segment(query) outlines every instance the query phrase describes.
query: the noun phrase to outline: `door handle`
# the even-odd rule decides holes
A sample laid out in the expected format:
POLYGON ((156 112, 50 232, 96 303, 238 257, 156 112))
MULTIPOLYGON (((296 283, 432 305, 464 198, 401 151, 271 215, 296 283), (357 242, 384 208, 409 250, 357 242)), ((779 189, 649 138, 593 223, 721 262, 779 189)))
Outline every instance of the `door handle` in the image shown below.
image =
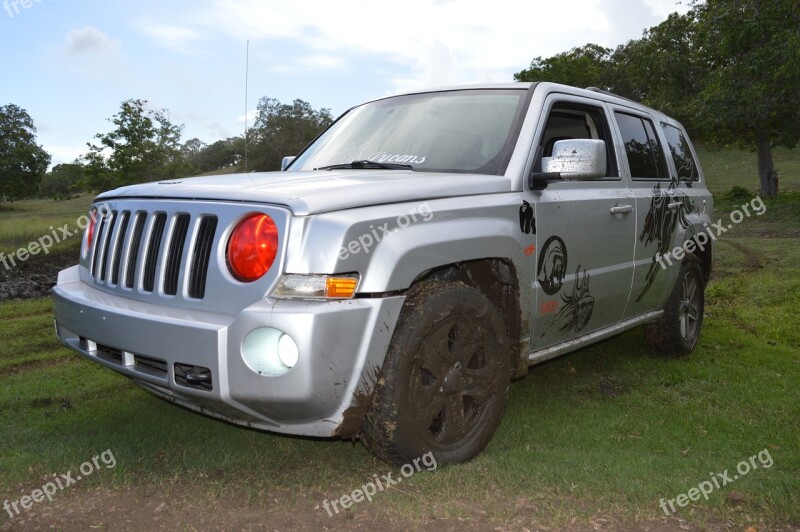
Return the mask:
POLYGON ((633 212, 633 206, 631 205, 621 205, 619 206, 611 207, 610 212, 613 214, 627 214, 633 212))
POLYGON ((668 206, 669 209, 674 211, 681 207, 682 203, 683 202, 672 202, 674 203, 669 203, 668 206))

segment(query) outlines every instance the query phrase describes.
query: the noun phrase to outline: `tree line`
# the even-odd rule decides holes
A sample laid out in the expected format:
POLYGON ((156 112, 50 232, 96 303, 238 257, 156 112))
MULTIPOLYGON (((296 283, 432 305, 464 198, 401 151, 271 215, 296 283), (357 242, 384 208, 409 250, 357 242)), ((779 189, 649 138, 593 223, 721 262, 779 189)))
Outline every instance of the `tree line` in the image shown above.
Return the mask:
POLYGON ((0 201, 7 201, 38 196, 64 200, 82 191, 96 192, 148 181, 179 178, 211 172, 264 171, 279 170, 283 155, 295 155, 334 120, 329 109, 315 110, 309 103, 298 99, 288 105, 273 98, 264 97, 259 100, 254 126, 244 134, 207 144, 196 137, 181 143, 182 125, 172 124, 166 110, 152 108, 146 100, 132 99, 122 102, 119 111, 108 120, 112 126, 111 131, 97 134, 87 145, 87 152, 72 163, 56 165, 47 172, 52 157, 36 142, 36 128, 28 112, 13 104, 0 107, 0 201))
POLYGON ((517 81, 553 81, 581 87, 597 87, 646 104, 678 119, 687 127, 691 136, 712 148, 732 145, 756 152, 761 197, 776 197, 778 193, 778 173, 772 158, 773 147, 796 148, 800 137, 800 3, 793 0, 693 0, 687 15, 672 14, 666 21, 644 32, 642 37, 610 49, 591 43, 547 58, 535 57, 528 68, 514 74, 517 81))
MULTIPOLYGON (((771 157, 774 146, 796 147, 800 139, 800 3, 792 0, 690 0, 690 10, 684 15, 673 13, 662 23, 643 32, 643 37, 620 45, 613 49, 590 43, 550 57, 534 57, 529 67, 514 74, 516 81, 552 81, 580 87, 597 87, 654 107, 682 121, 694 139, 710 147, 733 145, 756 152, 761 197, 775 197, 778 193, 778 172, 771 157)), ((14 104, 0 106, 0 201, 40 195, 56 198, 68 197, 80 190, 98 191, 146 181, 177 178, 210 172, 259 171, 279 170, 282 156, 296 154, 334 120, 328 109, 316 110, 300 99, 288 104, 266 97, 259 100, 256 122, 245 134, 207 144, 196 138, 181 143, 182 126, 171 123, 165 109, 154 109, 143 99, 124 100, 117 114, 109 119, 113 130, 97 134, 82 157, 70 164, 59 164, 48 172, 51 157, 36 141, 36 127, 27 112, 14 104)))

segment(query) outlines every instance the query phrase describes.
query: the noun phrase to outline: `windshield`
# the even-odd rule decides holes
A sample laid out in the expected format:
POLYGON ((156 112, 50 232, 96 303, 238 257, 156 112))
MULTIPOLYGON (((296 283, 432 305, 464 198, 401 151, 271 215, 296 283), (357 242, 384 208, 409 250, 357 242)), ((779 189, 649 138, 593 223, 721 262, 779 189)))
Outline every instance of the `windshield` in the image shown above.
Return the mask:
MULTIPOLYGON (((398 96, 366 104, 352 109, 327 130, 296 159, 288 171, 307 171, 339 165, 349 165, 355 161, 371 161, 387 165, 407 165, 418 171, 476 173, 498 175, 504 173, 518 134, 526 93, 524 89, 503 90, 465 90, 398 96)), ((360 164, 359 168, 380 168, 380 166, 360 164)))

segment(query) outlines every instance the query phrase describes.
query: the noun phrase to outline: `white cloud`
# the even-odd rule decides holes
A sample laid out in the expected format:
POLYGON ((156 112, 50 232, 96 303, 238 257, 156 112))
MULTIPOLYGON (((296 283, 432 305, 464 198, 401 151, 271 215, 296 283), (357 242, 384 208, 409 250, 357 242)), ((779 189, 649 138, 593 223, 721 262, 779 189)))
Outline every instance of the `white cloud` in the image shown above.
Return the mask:
POLYGON ((115 52, 118 46, 117 42, 113 40, 101 31, 95 28, 89 26, 79 29, 71 30, 66 37, 66 42, 67 52, 73 55, 96 54, 105 54, 115 52))
POLYGON ((86 145, 70 145, 52 144, 48 143, 45 147, 47 152, 51 155, 51 167, 60 164, 72 163, 76 159, 88 152, 86 145))
POLYGON ((682 14, 684 14, 689 11, 688 0, 643 0, 644 4, 649 8, 653 15, 663 20, 676 11, 682 14))
POLYGON ((167 24, 149 23, 139 25, 141 31, 160 46, 180 53, 191 54, 195 53, 197 44, 201 39, 202 35, 198 32, 187 28, 167 24))
POLYGON ((302 57, 298 60, 298 64, 310 70, 339 70, 345 67, 346 64, 344 59, 340 56, 323 53, 317 53, 302 57))
POLYGON ((555 3, 537 3, 526 9, 514 0, 495 0, 489 4, 482 0, 408 0, 402 4, 377 3, 366 0, 307 0, 303 2, 288 2, 280 0, 213 0, 208 7, 197 11, 198 20, 210 31, 219 31, 236 40, 280 39, 293 41, 309 51, 288 63, 301 68, 342 68, 350 61, 373 57, 395 64, 402 70, 411 71, 395 78, 396 88, 409 88, 498 78, 510 81, 511 73, 527 65, 534 55, 550 55, 586 42, 616 45, 609 20, 601 9, 600 0, 565 0, 555 3))

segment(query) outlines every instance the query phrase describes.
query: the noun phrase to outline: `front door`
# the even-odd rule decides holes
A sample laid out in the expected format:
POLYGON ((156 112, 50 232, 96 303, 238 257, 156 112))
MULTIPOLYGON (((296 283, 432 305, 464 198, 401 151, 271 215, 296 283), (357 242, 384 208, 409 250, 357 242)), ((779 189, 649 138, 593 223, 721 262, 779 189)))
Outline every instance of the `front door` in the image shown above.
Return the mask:
POLYGON ((631 290, 635 228, 635 204, 626 182, 620 175, 616 161, 618 157, 609 124, 608 111, 604 103, 566 95, 551 95, 545 106, 537 135, 539 161, 534 161, 534 169, 539 169, 541 157, 549 157, 556 141, 570 139, 598 139, 606 142, 607 156, 607 173, 605 178, 589 181, 561 181, 549 184, 544 190, 525 190, 526 201, 536 206, 536 303, 533 333, 531 340, 532 351, 569 340, 616 323, 622 319, 631 290))

